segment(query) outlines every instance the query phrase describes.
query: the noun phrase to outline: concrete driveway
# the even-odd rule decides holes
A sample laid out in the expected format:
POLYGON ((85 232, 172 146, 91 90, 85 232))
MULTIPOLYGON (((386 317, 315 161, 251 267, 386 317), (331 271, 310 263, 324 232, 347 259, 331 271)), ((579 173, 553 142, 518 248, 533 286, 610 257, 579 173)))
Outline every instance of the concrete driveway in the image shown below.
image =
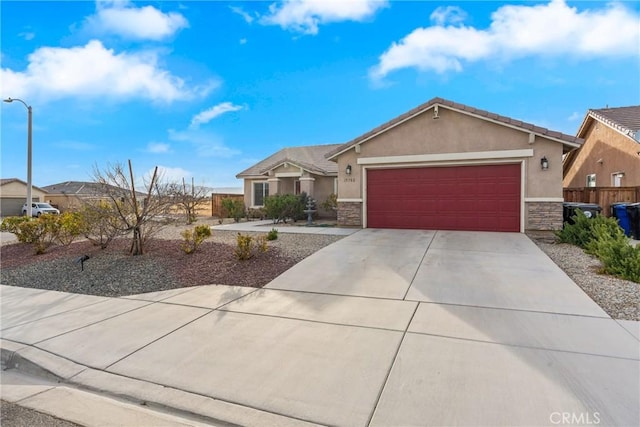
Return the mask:
MULTIPOLYGON (((577 424, 638 425, 640 421, 640 340, 636 322, 618 322, 611 319, 523 234, 386 230, 362 230, 317 252, 259 290, 226 286, 204 286, 115 299, 2 287, 2 351, 17 360, 28 359, 72 383, 196 414, 208 420, 247 425, 297 425, 316 424, 350 426, 476 425, 540 425, 577 424)), ((3 399, 13 391, 23 405, 44 395, 25 396, 3 383, 3 399)))

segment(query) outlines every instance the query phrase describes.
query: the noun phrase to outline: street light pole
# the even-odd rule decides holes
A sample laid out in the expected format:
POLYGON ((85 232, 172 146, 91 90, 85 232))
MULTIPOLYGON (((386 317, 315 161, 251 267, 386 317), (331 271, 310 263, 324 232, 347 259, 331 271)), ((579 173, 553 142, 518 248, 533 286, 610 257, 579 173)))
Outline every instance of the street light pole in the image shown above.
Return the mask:
POLYGON ((32 107, 22 100, 18 99, 6 98, 3 102, 11 103, 14 101, 19 101, 27 108, 28 114, 27 145, 28 143, 27 152, 27 196, 26 205, 27 203, 26 215, 30 217, 32 216, 32 147, 32 107))

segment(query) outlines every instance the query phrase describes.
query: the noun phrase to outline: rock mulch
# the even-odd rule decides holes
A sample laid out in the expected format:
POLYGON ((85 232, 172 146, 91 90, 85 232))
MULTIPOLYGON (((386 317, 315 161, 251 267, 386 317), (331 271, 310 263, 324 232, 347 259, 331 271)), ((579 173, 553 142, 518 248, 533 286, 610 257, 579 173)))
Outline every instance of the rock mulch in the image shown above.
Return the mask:
MULTIPOLYGON (((104 251, 87 241, 80 241, 67 246, 54 246, 43 255, 35 255, 30 245, 12 244, 3 246, 0 255, 1 264, 0 280, 3 285, 17 286, 114 297, 191 286, 217 284, 262 287, 274 278, 314 252, 342 237, 338 236, 295 234, 280 234, 277 240, 270 242, 268 251, 257 255, 246 261, 238 261, 234 254, 237 233, 228 231, 214 231, 212 237, 204 242, 195 253, 188 255, 180 249, 179 231, 185 228, 169 226, 156 239, 150 240, 143 256, 132 256, 128 254, 130 240, 125 238, 114 240, 104 251), (84 262, 84 271, 77 259, 86 254, 90 258, 84 262)), ((261 233, 247 233, 257 235, 261 233)))
MULTIPOLYGON (((103 251, 84 240, 70 245, 51 248, 43 255, 35 255, 30 245, 14 244, 3 245, 0 254, 0 284, 106 296, 121 296, 188 286, 219 284, 262 287, 277 276, 316 251, 342 238, 341 236, 295 234, 280 233, 278 239, 269 243, 268 252, 242 262, 236 260, 233 254, 238 232, 214 230, 212 236, 194 254, 186 255, 180 248, 181 231, 199 224, 216 225, 217 220, 207 219, 191 226, 171 225, 161 230, 149 244, 145 256, 128 256, 129 239, 118 239, 103 251), (85 254, 90 256, 83 272, 77 259, 85 254)), ((535 243, 587 293, 598 305, 614 319, 640 320, 640 284, 600 274, 601 265, 598 259, 571 245, 554 243, 553 235, 546 234, 529 235, 535 243)), ((247 233, 255 236, 263 233, 247 233)))
POLYGON ((535 243, 593 300, 608 314, 615 319, 640 321, 640 284, 600 273, 602 266, 601 262, 595 257, 586 253, 579 247, 567 244, 553 243, 546 239, 534 239, 535 243))

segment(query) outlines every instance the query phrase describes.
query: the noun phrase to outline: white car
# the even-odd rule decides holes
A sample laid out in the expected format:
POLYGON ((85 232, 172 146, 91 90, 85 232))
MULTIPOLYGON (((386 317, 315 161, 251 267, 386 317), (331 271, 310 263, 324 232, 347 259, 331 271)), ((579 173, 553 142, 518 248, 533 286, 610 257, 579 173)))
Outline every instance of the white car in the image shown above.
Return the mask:
MULTIPOLYGON (((49 204, 45 203, 36 202, 32 203, 31 216, 39 217, 43 214, 52 214, 59 215, 60 211, 49 204)), ((26 215, 27 209, 27 204, 25 203, 22 208, 22 215, 26 215)))

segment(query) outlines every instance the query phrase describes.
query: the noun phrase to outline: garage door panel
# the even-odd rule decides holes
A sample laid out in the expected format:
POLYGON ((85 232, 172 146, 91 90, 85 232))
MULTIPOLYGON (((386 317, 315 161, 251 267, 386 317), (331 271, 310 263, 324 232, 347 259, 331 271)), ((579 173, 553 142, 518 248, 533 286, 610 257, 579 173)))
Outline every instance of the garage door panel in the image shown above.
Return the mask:
POLYGON ((392 228, 497 231, 520 231, 520 164, 496 165, 393 169, 369 170, 367 176, 367 221, 369 227, 380 228, 392 228))

